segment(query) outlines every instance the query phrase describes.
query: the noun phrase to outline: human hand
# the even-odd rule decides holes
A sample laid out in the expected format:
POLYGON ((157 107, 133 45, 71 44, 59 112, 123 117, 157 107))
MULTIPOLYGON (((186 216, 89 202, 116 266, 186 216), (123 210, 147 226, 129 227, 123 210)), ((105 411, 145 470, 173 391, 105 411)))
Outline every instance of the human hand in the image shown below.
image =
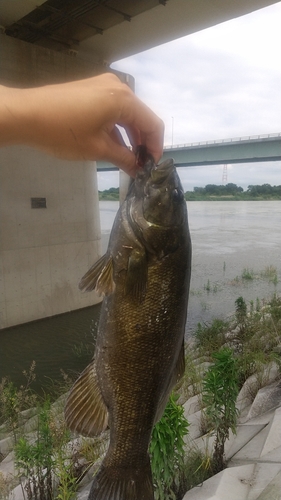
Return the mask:
MULTIPOLYGON (((73 160, 107 160, 121 168, 131 175, 135 176, 136 164, 135 153, 127 148, 116 125, 122 126, 126 131, 133 149, 140 144, 145 145, 157 163, 162 155, 164 128, 163 122, 141 101, 134 94, 128 86, 120 81, 117 76, 108 73, 99 76, 72 82, 29 89, 5 89, 4 93, 7 121, 4 136, 4 144, 21 143, 28 144, 46 151, 58 157, 73 160)), ((3 92, 0 96, 2 102, 3 92)))

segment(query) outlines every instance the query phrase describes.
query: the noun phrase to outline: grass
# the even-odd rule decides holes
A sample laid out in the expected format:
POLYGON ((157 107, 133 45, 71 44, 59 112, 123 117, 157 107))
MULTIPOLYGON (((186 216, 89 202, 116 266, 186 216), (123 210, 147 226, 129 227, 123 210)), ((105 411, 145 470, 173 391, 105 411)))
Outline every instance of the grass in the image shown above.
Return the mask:
POLYGON ((253 269, 245 268, 244 267, 242 274, 242 280, 253 280, 255 276, 254 273, 253 269))
POLYGON ((274 285, 277 285, 278 281, 277 268, 271 265, 269 266, 267 266, 260 274, 261 278, 266 279, 270 282, 274 283, 274 285))

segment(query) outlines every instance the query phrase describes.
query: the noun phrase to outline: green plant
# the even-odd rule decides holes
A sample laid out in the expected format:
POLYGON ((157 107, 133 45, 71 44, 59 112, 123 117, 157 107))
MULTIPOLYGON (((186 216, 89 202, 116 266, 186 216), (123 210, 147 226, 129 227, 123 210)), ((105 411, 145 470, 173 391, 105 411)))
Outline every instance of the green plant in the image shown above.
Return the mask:
POLYGON ((254 278, 254 272, 253 270, 248 268, 244 268, 242 274, 242 279, 245 280, 253 280, 254 278))
POLYGON ((268 279, 268 281, 274 283, 276 286, 278 282, 277 270, 275 266, 269 265, 271 266, 267 266, 264 271, 263 270, 260 274, 262 278, 268 279))
POLYGON ((39 498, 42 500, 51 500, 53 487, 52 484, 52 478, 53 458, 52 454, 53 448, 53 440, 50 428, 50 417, 49 412, 50 408, 50 404, 47 400, 39 411, 38 416, 38 426, 36 439, 34 443, 29 442, 26 436, 20 437, 15 445, 15 465, 21 480, 22 487, 26 492, 28 500, 39 498))
POLYGON ((236 316, 238 323, 244 323, 245 319, 246 321, 247 311, 247 306, 245 301, 242 296, 240 296, 235 300, 236 312, 236 316))
POLYGON ((218 350, 225 342, 225 334, 229 326, 229 323, 218 319, 214 319, 211 325, 203 325, 200 323, 198 323, 197 328, 195 332, 195 337, 197 346, 201 348, 206 352, 211 353, 218 350))
POLYGON ((236 432, 237 412, 235 404, 239 390, 238 379, 238 373, 236 361, 231 350, 227 348, 223 348, 218 352, 213 354, 214 364, 210 366, 203 380, 203 403, 205 406, 204 411, 208 420, 212 427, 215 437, 215 443, 213 457, 213 462, 214 472, 216 473, 222 470, 224 466, 224 445, 229 436, 229 431, 236 432))
POLYGON ((53 500, 54 498, 60 500, 69 500, 73 495, 77 488, 77 478, 82 472, 75 453, 70 453, 66 446, 70 438, 70 434, 61 415, 54 411, 48 399, 38 409, 38 417, 37 430, 35 436, 31 442, 27 435, 21 436, 17 441, 14 448, 15 454, 15 465, 21 482, 22 488, 26 495, 28 500, 53 500))
POLYGON ((186 349, 185 362, 185 372, 180 382, 179 387, 179 391, 185 398, 185 400, 192 396, 193 396, 201 392, 202 388, 202 371, 198 365, 194 361, 193 356, 193 351, 186 349))
POLYGON ((164 413, 160 421, 155 425, 153 429, 149 451, 151 456, 151 464, 154 484, 155 486, 155 500, 175 500, 180 489, 180 485, 184 461, 184 437, 188 432, 188 422, 184 416, 183 406, 177 405, 177 396, 172 394, 167 405, 164 413))
POLYGON ((86 461, 88 466, 92 466, 95 463, 105 454, 108 444, 107 440, 106 440, 103 435, 91 438, 83 438, 80 448, 80 453, 86 461))
POLYGON ((31 388, 32 383, 35 379, 35 362, 33 361, 28 372, 27 371, 23 371, 26 381, 26 385, 21 385, 19 389, 7 378, 3 378, 0 384, 0 424, 4 423, 7 430, 12 432, 16 439, 15 432, 17 427, 22 424, 22 412, 36 405, 38 398, 31 388))
POLYGON ((182 499, 186 492, 196 486, 202 484, 206 480, 213 475, 213 468, 212 459, 207 452, 205 453, 194 446, 192 446, 185 455, 184 462, 183 473, 181 481, 181 490, 179 498, 182 499))
POLYGON ((10 496, 12 490, 16 485, 14 477, 11 475, 7 475, 0 472, 0 499, 3 500, 7 500, 11 497, 10 496))

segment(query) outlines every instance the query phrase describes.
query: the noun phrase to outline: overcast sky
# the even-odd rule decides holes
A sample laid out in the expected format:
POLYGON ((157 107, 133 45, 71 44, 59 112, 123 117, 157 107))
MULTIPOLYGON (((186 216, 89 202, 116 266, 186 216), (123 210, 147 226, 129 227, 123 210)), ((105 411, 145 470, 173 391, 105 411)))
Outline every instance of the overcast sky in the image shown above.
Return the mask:
MULTIPOLYGON (((281 132, 281 60, 280 56, 281 38, 281 1, 279 3, 253 13, 218 25, 114 63, 111 67, 130 74, 136 79, 136 94, 164 120, 166 129, 165 136, 165 144, 179 144, 201 141, 281 132)), ((233 182, 245 188, 250 184, 281 184, 281 161, 260 164, 228 165, 228 182, 233 182)), ((194 186, 204 186, 209 183, 222 184, 222 166, 213 166, 178 169, 185 190, 192 190, 194 186)), ((118 185, 118 172, 99 173, 99 190, 118 185)))

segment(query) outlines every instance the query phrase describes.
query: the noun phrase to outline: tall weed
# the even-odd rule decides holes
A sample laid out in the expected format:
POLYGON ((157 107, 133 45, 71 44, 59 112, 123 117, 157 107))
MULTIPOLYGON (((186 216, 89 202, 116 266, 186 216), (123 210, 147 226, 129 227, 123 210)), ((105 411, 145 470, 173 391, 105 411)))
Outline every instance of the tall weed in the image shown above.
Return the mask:
POLYGON ((160 421, 154 427, 149 450, 151 457, 151 463, 153 478, 155 489, 155 500, 176 500, 180 489, 184 463, 184 437, 188 432, 188 422, 184 416, 183 406, 177 405, 177 397, 172 393, 164 413, 160 421))

